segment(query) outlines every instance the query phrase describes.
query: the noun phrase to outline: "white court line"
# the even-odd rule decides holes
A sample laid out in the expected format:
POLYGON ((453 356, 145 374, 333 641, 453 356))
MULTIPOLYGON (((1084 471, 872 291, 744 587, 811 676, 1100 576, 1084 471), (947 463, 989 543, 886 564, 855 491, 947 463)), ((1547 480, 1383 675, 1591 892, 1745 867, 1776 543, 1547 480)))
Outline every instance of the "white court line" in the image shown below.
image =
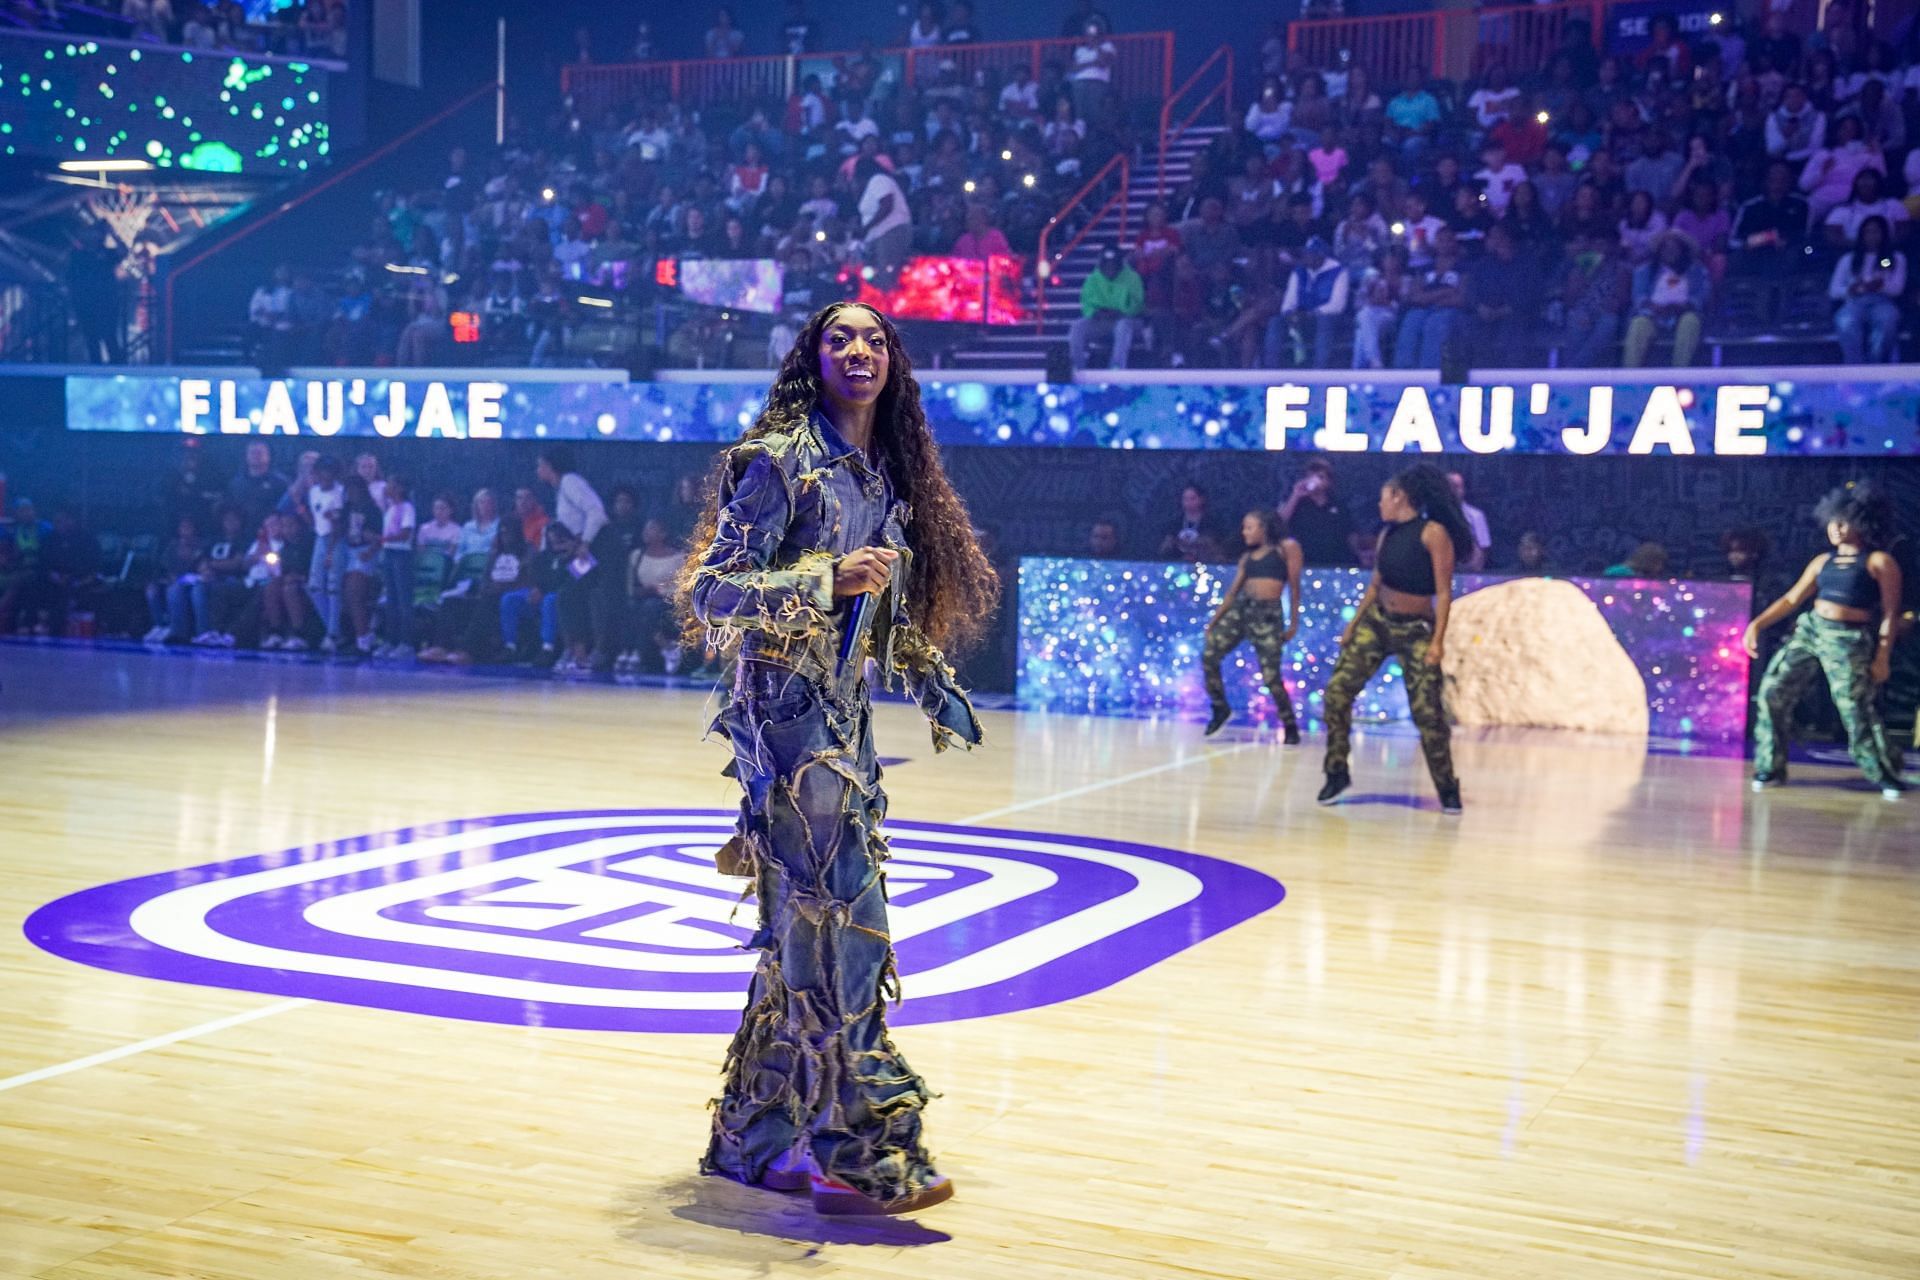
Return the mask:
POLYGON ((150 1050, 260 1019, 312 1003, 307 998, 290 998, 275 1003, 71 1061, 0 1080, 0 1092, 128 1057, 150 1050))
MULTIPOLYGON (((0 1092, 79 1071, 264 1018, 315 1002, 306 998, 289 998, 272 1004, 110 1050, 0 1080, 0 1092)), ((956 825, 970 824, 1074 798, 1245 750, 1249 744, 1240 744, 1052 793, 958 819, 956 825)))

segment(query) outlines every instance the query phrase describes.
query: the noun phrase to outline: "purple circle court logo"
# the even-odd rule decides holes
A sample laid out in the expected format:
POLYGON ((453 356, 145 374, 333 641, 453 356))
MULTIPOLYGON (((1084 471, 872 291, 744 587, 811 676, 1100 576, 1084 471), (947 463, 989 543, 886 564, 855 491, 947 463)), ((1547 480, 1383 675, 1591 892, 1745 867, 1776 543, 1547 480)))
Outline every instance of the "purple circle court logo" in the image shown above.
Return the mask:
MULTIPOLYGON (((718 875, 712 855, 734 830, 735 813, 706 810, 634 810, 506 815, 418 827, 122 881, 79 892, 39 908, 25 924, 34 944, 76 962, 147 977, 474 1020, 598 1030, 725 1033, 734 1030, 758 953, 744 951, 756 908, 739 902, 743 882, 718 875)), ((1194 854, 1112 840, 890 820, 889 911, 906 995, 897 1023, 936 1022, 1024 1010, 1098 991, 1272 907, 1285 896, 1280 882, 1246 867, 1194 854)))

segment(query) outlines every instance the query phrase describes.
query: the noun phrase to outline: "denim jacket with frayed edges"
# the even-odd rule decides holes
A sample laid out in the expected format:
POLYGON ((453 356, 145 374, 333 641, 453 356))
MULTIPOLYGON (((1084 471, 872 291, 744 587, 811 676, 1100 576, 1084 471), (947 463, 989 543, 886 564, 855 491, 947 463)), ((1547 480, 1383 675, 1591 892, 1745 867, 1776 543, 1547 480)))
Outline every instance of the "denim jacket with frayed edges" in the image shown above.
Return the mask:
POLYGON ((946 658, 907 616, 904 585, 913 569, 904 531, 912 512, 896 498, 886 475, 843 439, 824 415, 815 412, 804 426, 737 443, 728 452, 716 533, 691 587, 692 608, 717 646, 751 661, 787 667, 841 702, 851 699, 863 675, 865 661, 852 661, 837 678, 835 672, 842 631, 852 610, 833 594, 834 566, 840 558, 867 545, 891 548, 901 556, 880 607, 869 610, 856 653, 874 658, 889 690, 897 674, 932 725, 935 750, 981 743, 981 727, 946 658))

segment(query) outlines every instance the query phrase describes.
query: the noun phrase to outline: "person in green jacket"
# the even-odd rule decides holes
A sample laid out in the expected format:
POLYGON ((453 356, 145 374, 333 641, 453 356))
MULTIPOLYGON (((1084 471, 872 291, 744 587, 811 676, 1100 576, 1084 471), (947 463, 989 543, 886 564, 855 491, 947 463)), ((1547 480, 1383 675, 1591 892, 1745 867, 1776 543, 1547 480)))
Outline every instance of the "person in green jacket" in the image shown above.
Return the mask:
POLYGON ((1144 285, 1141 277, 1115 247, 1103 251, 1097 270, 1088 276, 1082 287, 1080 300, 1081 316, 1071 323, 1068 338, 1071 362, 1076 369, 1086 366, 1088 343, 1097 336, 1111 335, 1112 345, 1111 368, 1125 369, 1144 305, 1144 285))

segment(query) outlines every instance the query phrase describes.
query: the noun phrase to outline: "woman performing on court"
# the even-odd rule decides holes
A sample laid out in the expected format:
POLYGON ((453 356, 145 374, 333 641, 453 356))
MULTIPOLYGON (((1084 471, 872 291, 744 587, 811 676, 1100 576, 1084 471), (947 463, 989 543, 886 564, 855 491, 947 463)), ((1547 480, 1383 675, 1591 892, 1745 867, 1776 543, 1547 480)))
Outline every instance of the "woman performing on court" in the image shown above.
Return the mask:
POLYGON ((750 945, 762 952, 728 1062, 703 1171, 778 1190, 811 1190, 816 1209, 830 1213, 904 1213, 939 1203, 954 1192, 922 1145, 920 1113, 930 1094, 888 1037, 883 1004, 898 993, 883 884, 885 798, 871 734, 867 660, 872 657, 889 686, 898 675, 932 724, 934 750, 981 743, 981 728, 941 649, 975 640, 995 607, 998 580, 973 538, 967 510, 949 483, 925 417, 910 361, 891 322, 862 304, 835 304, 810 319, 777 374, 761 417, 724 456, 681 582, 697 627, 739 663, 733 693, 715 725, 728 735, 743 796, 738 834, 721 853, 722 870, 754 878, 760 925, 750 945))
POLYGON ((1242 537, 1247 548, 1215 614, 1207 625, 1201 664, 1212 711, 1205 732, 1209 736, 1219 731, 1232 716, 1221 669, 1224 658, 1244 640, 1250 640, 1284 727, 1284 743, 1295 746, 1301 739, 1293 705, 1282 675, 1281 659, 1285 644, 1297 633, 1302 550, 1297 541, 1285 536, 1277 513, 1255 510, 1243 517, 1242 537))
POLYGON ((1902 571, 1884 549, 1893 533, 1892 505, 1867 485, 1850 484, 1830 492, 1814 511, 1834 549, 1813 558, 1792 589, 1752 619, 1743 643, 1750 657, 1759 657, 1761 633, 1812 601, 1812 610, 1801 615, 1784 645, 1774 654, 1759 685, 1752 784, 1755 791, 1783 785, 1787 778, 1787 732, 1794 706, 1816 673, 1823 673, 1846 730, 1851 757, 1888 800, 1899 799, 1905 790, 1898 756, 1891 746, 1875 705, 1876 686, 1886 683, 1902 596, 1902 571))
POLYGON ((1323 696, 1327 738, 1324 785, 1317 798, 1321 805, 1333 804, 1351 785, 1349 761, 1353 701, 1388 655, 1398 658, 1425 759, 1445 814, 1460 814, 1462 806, 1450 752, 1450 731, 1443 708, 1441 666, 1452 595, 1452 578, 1456 557, 1472 552, 1473 534, 1444 474, 1431 463, 1419 463, 1397 474, 1381 488, 1378 512, 1387 526, 1378 537, 1375 570, 1354 616, 1342 634, 1340 654, 1323 696))

